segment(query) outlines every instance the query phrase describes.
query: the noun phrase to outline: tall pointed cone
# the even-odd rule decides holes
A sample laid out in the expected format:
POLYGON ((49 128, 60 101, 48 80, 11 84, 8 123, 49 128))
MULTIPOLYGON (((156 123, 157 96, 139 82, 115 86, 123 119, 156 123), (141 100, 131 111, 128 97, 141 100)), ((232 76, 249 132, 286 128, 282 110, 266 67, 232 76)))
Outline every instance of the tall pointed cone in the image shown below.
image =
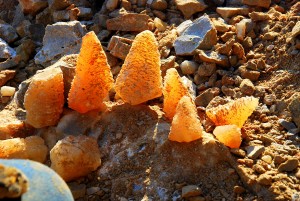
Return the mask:
POLYGON ((163 90, 164 100, 163 111, 165 112, 165 116, 170 119, 174 117, 176 110, 177 105, 181 98, 186 95, 186 96, 190 96, 189 92, 187 88, 182 81, 176 69, 172 68, 167 70, 166 75, 164 78, 164 85, 163 90))
POLYGON ((115 90, 118 95, 126 102, 132 105, 136 105, 161 96, 162 94, 162 80, 160 68, 160 55, 158 49, 158 45, 156 39, 154 35, 151 31, 144 31, 137 35, 132 44, 132 46, 125 60, 121 70, 116 80, 115 86, 115 90))
POLYGON ((178 104, 176 109, 176 113, 173 119, 170 132, 168 137, 170 141, 185 142, 189 142, 202 138, 202 127, 199 119, 198 116, 196 107, 192 100, 189 96, 183 96, 180 100, 178 104))
POLYGON ((206 110, 206 115, 214 122, 216 126, 225 125, 237 125, 240 129, 248 118, 253 112, 258 105, 259 102, 257 98, 251 97, 243 97, 236 100, 230 102, 224 105, 218 105, 220 106, 210 108, 206 110))
POLYGON ((100 42, 94 32, 88 32, 82 39, 82 44, 78 58, 77 63, 75 75, 68 97, 68 103, 69 107, 81 113, 85 113, 92 110, 97 109, 103 109, 103 100, 108 96, 109 92, 113 85, 113 78, 110 70, 110 66, 108 65, 106 55, 102 47, 100 42))

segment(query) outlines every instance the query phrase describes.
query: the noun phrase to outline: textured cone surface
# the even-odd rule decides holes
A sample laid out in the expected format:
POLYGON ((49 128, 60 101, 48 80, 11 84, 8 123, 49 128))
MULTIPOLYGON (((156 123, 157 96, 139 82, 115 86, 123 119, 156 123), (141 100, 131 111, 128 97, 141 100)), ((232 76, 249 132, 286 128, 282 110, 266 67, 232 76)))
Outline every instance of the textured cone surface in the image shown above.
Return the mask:
POLYGON ((180 99, 180 100, 176 109, 176 113, 173 119, 170 132, 168 137, 170 141, 185 142, 190 142, 201 138, 202 136, 202 127, 199 119, 198 116, 196 107, 192 100, 189 96, 185 96, 180 99))
POLYGON ((108 65, 106 56, 104 52, 100 42, 94 32, 89 32, 84 36, 82 40, 82 44, 78 58, 76 67, 75 76, 68 97, 68 103, 69 107, 81 113, 85 113, 92 110, 97 109, 103 110, 104 106, 103 100, 107 97, 111 88, 113 84, 113 80, 109 65, 108 65))
POLYGON ((64 100, 64 91, 63 76, 62 71, 58 68, 49 68, 40 73, 36 74, 33 78, 25 95, 24 106, 26 110, 26 122, 36 128, 40 128, 42 127, 56 125, 59 120, 61 114, 63 110, 64 100))
POLYGON ((136 105, 161 96, 162 94, 162 80, 160 68, 160 55, 158 51, 158 46, 155 37, 152 32, 148 31, 144 31, 137 35, 132 44, 132 46, 125 60, 121 70, 117 78, 115 86, 115 90, 118 96, 119 96, 126 102, 132 105, 136 105))
POLYGON ((241 130, 238 126, 234 125, 225 125, 223 126, 218 126, 214 129, 213 133, 220 142, 231 148, 239 148, 241 144, 242 140, 241 135, 241 130))
POLYGON ((207 115, 217 126, 222 125, 232 125, 232 124, 236 125, 240 128, 242 127, 245 122, 248 118, 253 112, 258 105, 258 99, 253 97, 244 97, 238 99, 234 101, 232 101, 224 105, 222 105, 205 110, 207 115))
POLYGON ((170 119, 174 117, 178 103, 183 96, 189 96, 189 92, 188 90, 183 83, 176 69, 172 68, 172 69, 167 70, 166 75, 164 79, 164 89, 163 87, 164 102, 163 111, 165 112, 165 116, 170 119))

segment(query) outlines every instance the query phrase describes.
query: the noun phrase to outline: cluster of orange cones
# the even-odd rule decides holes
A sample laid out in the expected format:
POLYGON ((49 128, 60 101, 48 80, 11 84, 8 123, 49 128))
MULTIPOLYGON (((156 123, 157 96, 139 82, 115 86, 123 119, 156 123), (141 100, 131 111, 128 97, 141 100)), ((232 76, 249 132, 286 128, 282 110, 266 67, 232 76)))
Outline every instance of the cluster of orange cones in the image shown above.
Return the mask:
MULTIPOLYGON (((80 53, 78 57, 74 80, 68 95, 68 106, 80 113, 85 113, 96 109, 102 111, 106 109, 105 101, 108 100, 109 92, 113 86, 116 93, 123 101, 132 105, 136 105, 164 95, 164 103, 163 110, 167 118, 173 121, 169 135, 169 140, 180 142, 190 142, 202 138, 202 126, 198 116, 196 107, 193 100, 176 69, 169 69, 166 73, 163 85, 160 67, 160 56, 156 39, 153 33, 149 31, 144 31, 137 35, 127 56, 115 83, 104 51, 100 42, 94 32, 87 33, 83 38, 80 53)), ((252 97, 246 97, 206 111, 207 116, 214 122, 217 127, 214 131, 215 136, 226 145, 232 148, 240 147, 241 141, 241 134, 240 129, 258 104, 258 100, 252 97)), ((58 121, 62 111, 63 104, 63 92, 60 88, 59 93, 62 97, 56 98, 60 100, 58 105, 54 100, 50 100, 51 105, 57 107, 56 114, 51 115, 55 118, 50 121, 48 117, 50 123, 46 125, 35 123, 36 119, 40 116, 45 116, 45 113, 41 115, 37 113, 28 113, 27 122, 36 127, 40 127, 54 125, 58 121), (31 120, 32 115, 36 118, 35 120, 31 120)), ((36 100, 47 102, 47 100, 43 100, 29 93, 34 87, 29 86, 29 90, 25 97, 25 108, 30 110, 30 106, 26 107, 28 105, 36 100)), ((62 81, 62 77, 58 76, 60 84, 62 81)))

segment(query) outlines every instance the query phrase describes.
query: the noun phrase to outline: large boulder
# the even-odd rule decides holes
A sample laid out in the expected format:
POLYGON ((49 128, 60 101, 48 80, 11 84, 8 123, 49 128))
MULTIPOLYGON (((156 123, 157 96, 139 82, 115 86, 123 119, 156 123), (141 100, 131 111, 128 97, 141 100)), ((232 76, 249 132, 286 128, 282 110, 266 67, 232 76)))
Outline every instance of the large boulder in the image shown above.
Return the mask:
POLYGON ((45 35, 43 39, 43 46, 41 50, 36 54, 35 59, 35 63, 40 65, 46 66, 55 62, 64 55, 74 54, 79 53, 80 48, 81 44, 81 38, 87 33, 86 29, 84 25, 77 21, 71 21, 69 22, 58 22, 52 25, 48 25, 46 28, 45 35))

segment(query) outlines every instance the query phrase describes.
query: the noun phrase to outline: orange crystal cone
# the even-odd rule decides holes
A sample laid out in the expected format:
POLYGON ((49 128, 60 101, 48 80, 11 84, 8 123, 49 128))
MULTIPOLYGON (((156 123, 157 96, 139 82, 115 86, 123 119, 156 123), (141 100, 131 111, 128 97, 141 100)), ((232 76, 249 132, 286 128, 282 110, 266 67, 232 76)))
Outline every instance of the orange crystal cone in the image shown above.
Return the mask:
POLYGON ((64 91, 63 76, 62 72, 60 68, 48 68, 39 73, 34 76, 25 95, 24 102, 24 106, 26 110, 26 122, 36 128, 40 128, 48 126, 52 126, 57 124, 59 120, 61 114, 63 110, 64 100, 64 91))
POLYGON ((122 100, 132 105, 136 105, 161 96, 162 94, 162 80, 160 68, 160 55, 158 49, 158 45, 156 39, 154 35, 151 31, 144 31, 137 35, 132 44, 132 46, 125 60, 121 70, 116 80, 115 86, 115 90, 118 96, 122 98, 122 100))
POLYGON ((92 110, 97 109, 103 109, 104 105, 103 100, 108 97, 109 91, 113 85, 113 79, 107 59, 100 42, 94 32, 88 32, 82 39, 82 44, 78 58, 75 72, 75 76, 73 81, 71 87, 68 97, 68 103, 69 107, 81 113, 85 113, 92 110))
POLYGON ((163 90, 164 100, 163 111, 165 112, 165 116, 170 119, 174 117, 176 110, 177 105, 181 98, 186 95, 186 96, 190 96, 189 92, 187 88, 183 83, 176 69, 172 68, 167 70, 166 75, 164 78, 164 85, 163 90))
POLYGON ((225 145, 231 148, 239 148, 241 144, 242 140, 241 134, 241 130, 238 126, 234 125, 225 125, 223 126, 218 126, 214 129, 213 133, 219 141, 223 143, 225 145))
POLYGON ((168 137, 170 141, 185 142, 189 142, 202 138, 202 127, 199 119, 198 116, 196 107, 192 100, 189 96, 183 96, 180 100, 176 109, 176 113, 173 119, 170 132, 168 137))
POLYGON ((240 129, 248 118, 253 112, 258 105, 258 99, 253 97, 243 97, 233 101, 232 101, 224 105, 220 105, 206 110, 206 114, 217 126, 222 125, 233 125, 231 124, 237 125, 240 129))

